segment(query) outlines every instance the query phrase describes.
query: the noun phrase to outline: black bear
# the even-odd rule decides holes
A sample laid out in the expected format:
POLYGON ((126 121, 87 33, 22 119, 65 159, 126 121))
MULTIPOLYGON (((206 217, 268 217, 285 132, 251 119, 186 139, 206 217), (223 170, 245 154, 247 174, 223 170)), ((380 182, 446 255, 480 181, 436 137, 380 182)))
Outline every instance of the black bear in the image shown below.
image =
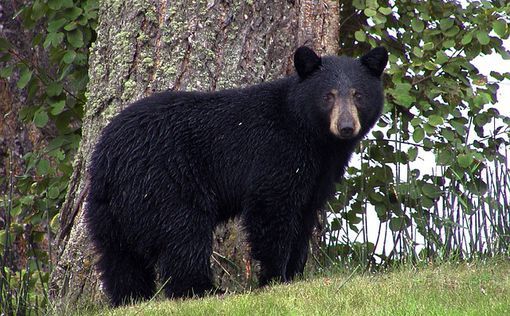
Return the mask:
POLYGON ((86 223, 99 257, 97 264, 105 291, 113 305, 126 304, 131 299, 148 299, 155 293, 156 270, 163 284, 166 295, 173 298, 204 294, 214 288, 210 265, 214 229, 216 225, 236 216, 241 218, 251 250, 251 257, 260 263, 259 283, 262 287, 272 281, 289 281, 302 272, 307 259, 309 239, 316 221, 316 213, 332 195, 357 144, 376 122, 383 108, 382 74, 388 59, 387 50, 379 46, 358 59, 334 56, 319 57, 311 48, 299 47, 294 54, 295 74, 281 79, 244 88, 212 92, 162 92, 136 102, 119 113, 103 131, 92 155, 89 167, 89 190, 85 212, 86 223))

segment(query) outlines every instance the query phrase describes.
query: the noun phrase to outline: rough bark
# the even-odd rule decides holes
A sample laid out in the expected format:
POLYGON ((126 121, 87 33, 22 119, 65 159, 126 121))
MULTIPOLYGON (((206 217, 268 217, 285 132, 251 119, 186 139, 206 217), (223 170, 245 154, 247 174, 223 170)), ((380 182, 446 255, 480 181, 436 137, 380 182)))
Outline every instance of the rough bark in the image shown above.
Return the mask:
MULTIPOLYGON (((84 121, 82 142, 74 164, 74 173, 70 182, 66 202, 61 211, 61 229, 59 241, 60 255, 51 279, 51 293, 56 305, 73 303, 82 298, 98 300, 102 298, 98 280, 93 268, 94 256, 81 216, 87 183, 86 165, 92 149, 101 130, 117 112, 134 101, 157 91, 168 89, 181 90, 214 90, 251 84, 273 79, 292 72, 292 52, 304 42, 323 53, 336 53, 338 49, 338 2, 321 0, 307 1, 197 1, 137 0, 133 1, 103 1, 100 6, 97 40, 91 50, 88 93, 88 99, 84 121)), ((242 259, 245 252, 241 235, 236 225, 229 224, 216 232, 215 254, 212 261, 219 276, 219 285, 225 288, 245 288, 251 275, 249 261, 242 259)))

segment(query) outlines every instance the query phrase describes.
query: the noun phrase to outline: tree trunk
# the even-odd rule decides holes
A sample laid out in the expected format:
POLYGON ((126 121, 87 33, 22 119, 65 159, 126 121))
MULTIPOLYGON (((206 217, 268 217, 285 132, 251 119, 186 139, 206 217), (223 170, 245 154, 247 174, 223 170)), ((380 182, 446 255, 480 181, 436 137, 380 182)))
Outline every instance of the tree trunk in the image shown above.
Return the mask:
MULTIPOLYGON (((74 161, 74 173, 69 184, 66 201, 61 210, 61 229, 59 239, 60 254, 52 276, 50 293, 57 306, 68 306, 82 299, 89 301, 103 298, 96 273, 93 268, 94 254, 85 229, 82 216, 83 204, 87 191, 87 176, 86 167, 93 147, 102 129, 116 113, 134 101, 160 90, 201 90, 208 91, 253 84, 278 78, 293 71, 292 59, 293 51, 300 45, 307 43, 319 52, 333 54, 338 51, 338 2, 325 0, 279 1, 241 1, 201 0, 190 1, 138 0, 130 1, 103 2, 100 6, 97 40, 92 47, 89 70, 90 79, 81 146, 74 161)), ((250 286, 250 262, 242 259, 246 252, 237 225, 230 224, 217 229, 215 251, 212 260, 215 272, 219 276, 218 285, 224 288, 237 289, 250 286)))

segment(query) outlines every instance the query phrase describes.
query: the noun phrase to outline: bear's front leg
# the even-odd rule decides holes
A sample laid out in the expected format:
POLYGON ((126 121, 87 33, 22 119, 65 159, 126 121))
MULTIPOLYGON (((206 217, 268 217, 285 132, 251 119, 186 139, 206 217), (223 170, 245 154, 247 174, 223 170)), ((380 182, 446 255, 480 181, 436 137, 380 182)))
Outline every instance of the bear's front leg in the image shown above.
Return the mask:
POLYGON ((246 212, 243 218, 245 227, 248 234, 248 240, 250 244, 252 259, 259 261, 261 269, 259 276, 259 285, 264 286, 273 281, 278 282, 287 282, 287 267, 296 233, 296 216, 291 210, 273 207, 265 207, 260 204, 264 203, 257 203, 258 207, 252 209, 246 212))
POLYGON ((310 236, 301 232, 297 235, 297 240, 294 242, 290 256, 286 269, 286 277, 287 281, 292 281, 296 275, 302 275, 304 270, 305 265, 308 258, 309 242, 310 236))
POLYGON ((296 235, 296 239, 294 240, 286 270, 286 276, 288 281, 293 280, 296 275, 301 275, 303 271, 308 258, 309 248, 309 244, 313 230, 317 222, 317 212, 309 209, 305 209, 299 221, 298 221, 300 229, 296 235))

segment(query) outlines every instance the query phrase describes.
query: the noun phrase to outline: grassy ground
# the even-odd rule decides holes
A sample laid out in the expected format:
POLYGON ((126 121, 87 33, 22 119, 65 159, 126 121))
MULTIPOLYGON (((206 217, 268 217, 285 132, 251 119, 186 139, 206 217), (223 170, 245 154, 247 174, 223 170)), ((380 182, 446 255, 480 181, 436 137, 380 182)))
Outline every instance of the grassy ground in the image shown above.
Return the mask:
POLYGON ((117 315, 121 316, 134 315, 225 315, 478 315, 510 315, 510 261, 500 259, 484 263, 466 264, 443 264, 439 266, 420 268, 405 267, 391 272, 372 274, 355 273, 354 275, 338 274, 327 277, 321 277, 286 285, 281 285, 250 293, 183 301, 160 300, 119 309, 105 309, 93 312, 81 311, 80 315, 117 315))

